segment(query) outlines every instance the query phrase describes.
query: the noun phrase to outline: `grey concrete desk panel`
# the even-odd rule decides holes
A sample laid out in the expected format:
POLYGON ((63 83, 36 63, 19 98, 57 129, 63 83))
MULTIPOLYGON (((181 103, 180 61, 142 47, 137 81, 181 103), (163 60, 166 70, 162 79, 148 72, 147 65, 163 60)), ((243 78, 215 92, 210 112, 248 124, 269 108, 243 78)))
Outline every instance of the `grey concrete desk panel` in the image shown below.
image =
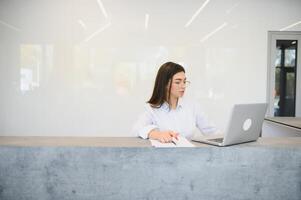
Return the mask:
POLYGON ((297 138, 276 138, 270 139, 262 138, 257 142, 222 148, 199 144, 198 148, 174 148, 160 149, 152 148, 147 141, 136 138, 90 138, 86 140, 75 138, 70 143, 63 143, 70 138, 39 138, 35 141, 27 139, 1 137, 0 152, 0 200, 13 199, 50 199, 127 199, 296 199, 300 200, 301 194, 301 140, 297 138), (122 143, 116 145, 111 143, 117 141, 122 143))

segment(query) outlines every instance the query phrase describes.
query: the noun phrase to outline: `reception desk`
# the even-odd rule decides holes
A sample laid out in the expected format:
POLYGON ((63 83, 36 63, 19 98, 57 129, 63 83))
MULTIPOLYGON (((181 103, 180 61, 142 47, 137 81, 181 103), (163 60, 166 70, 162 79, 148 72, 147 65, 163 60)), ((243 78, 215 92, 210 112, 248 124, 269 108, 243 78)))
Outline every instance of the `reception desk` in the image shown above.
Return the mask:
POLYGON ((301 137, 281 138, 261 138, 256 142, 248 143, 227 147, 216 147, 194 142, 197 148, 151 148, 149 141, 136 138, 62 138, 40 137, 0 137, 0 200, 27 200, 56 199, 60 200, 105 199, 197 199, 268 199, 277 200, 290 199, 301 200, 301 137))
POLYGON ((262 137, 301 137, 301 117, 266 117, 263 123, 262 129, 262 133, 263 131, 262 137))

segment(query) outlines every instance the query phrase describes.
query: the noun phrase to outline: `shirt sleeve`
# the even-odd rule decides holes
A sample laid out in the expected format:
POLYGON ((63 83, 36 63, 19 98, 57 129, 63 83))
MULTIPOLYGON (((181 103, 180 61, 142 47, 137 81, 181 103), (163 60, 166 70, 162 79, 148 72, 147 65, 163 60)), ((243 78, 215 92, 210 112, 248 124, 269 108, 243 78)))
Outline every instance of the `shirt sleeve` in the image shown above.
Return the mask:
POLYGON ((144 139, 148 139, 148 135, 150 131, 158 128, 158 127, 154 122, 154 121, 151 108, 150 109, 149 105, 146 105, 145 108, 144 112, 140 115, 136 123, 134 124, 133 129, 133 134, 136 136, 140 137, 144 139))
POLYGON ((196 103, 194 107, 195 116, 196 120, 196 125, 199 130, 205 135, 216 134, 218 132, 217 128, 213 124, 209 122, 207 118, 199 105, 199 104, 196 103))

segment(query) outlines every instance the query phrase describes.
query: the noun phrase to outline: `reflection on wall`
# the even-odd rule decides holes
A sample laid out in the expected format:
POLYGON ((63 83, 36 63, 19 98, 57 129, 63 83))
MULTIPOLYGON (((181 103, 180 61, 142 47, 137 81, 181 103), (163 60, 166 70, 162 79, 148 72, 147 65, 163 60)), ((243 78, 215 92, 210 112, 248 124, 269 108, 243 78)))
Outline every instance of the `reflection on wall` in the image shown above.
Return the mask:
POLYGON ((115 66, 114 67, 114 80, 115 90, 118 95, 129 95, 133 89, 135 84, 136 76, 136 64, 134 63, 119 63, 115 66))
MULTIPOLYGON (((43 48, 41 45, 25 44, 21 44, 20 47, 20 89, 23 95, 27 92, 32 91, 40 86, 41 76, 41 69, 43 73, 44 69, 45 71, 46 76, 47 74, 51 73, 53 54, 53 47, 50 45, 45 45, 43 48)), ((47 77, 43 77, 43 79, 47 79, 47 77)))
POLYGON ((0 135, 103 136, 130 136, 131 126, 143 110, 143 105, 150 97, 158 68, 166 61, 180 62, 185 68, 187 77, 191 82, 186 95, 197 100, 212 121, 222 129, 226 126, 230 108, 234 103, 261 102, 266 100, 266 60, 267 30, 280 30, 283 26, 287 30, 300 30, 301 8, 301 2, 297 0, 288 2, 282 1, 243 1, 235 0, 223 1, 197 0, 179 1, 144 1, 132 0, 118 1, 98 0, 80 1, 57 0, 51 1, 43 0, 13 1, 0 1, 0 86, 1 92, 0 111, 0 135))
POLYGON ((21 54, 21 67, 20 72, 21 76, 20 85, 21 92, 24 93, 27 91, 34 90, 35 87, 39 87, 40 74, 39 73, 40 68, 42 61, 42 50, 40 45, 24 45, 24 44, 20 46, 21 54))

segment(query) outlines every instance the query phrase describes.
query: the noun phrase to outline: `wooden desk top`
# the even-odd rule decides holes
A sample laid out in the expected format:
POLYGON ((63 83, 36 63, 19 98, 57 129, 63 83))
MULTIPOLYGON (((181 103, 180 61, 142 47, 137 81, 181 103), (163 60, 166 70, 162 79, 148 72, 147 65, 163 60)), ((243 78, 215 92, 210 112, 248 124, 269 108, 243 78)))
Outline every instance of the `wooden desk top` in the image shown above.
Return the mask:
MULTIPOLYGON (((133 137, 16 137, 0 136, 0 146, 29 147, 151 147, 150 141, 139 138, 133 137)), ((274 138, 259 138, 257 142, 245 143, 246 144, 235 145, 235 147, 246 147, 244 146, 253 147, 300 147, 301 149, 301 137, 276 137, 274 138)), ((213 146, 196 142, 191 142, 197 147, 216 147, 213 146)))
POLYGON ((281 124, 282 125, 284 125, 299 129, 301 129, 301 117, 266 117, 265 120, 281 124))

